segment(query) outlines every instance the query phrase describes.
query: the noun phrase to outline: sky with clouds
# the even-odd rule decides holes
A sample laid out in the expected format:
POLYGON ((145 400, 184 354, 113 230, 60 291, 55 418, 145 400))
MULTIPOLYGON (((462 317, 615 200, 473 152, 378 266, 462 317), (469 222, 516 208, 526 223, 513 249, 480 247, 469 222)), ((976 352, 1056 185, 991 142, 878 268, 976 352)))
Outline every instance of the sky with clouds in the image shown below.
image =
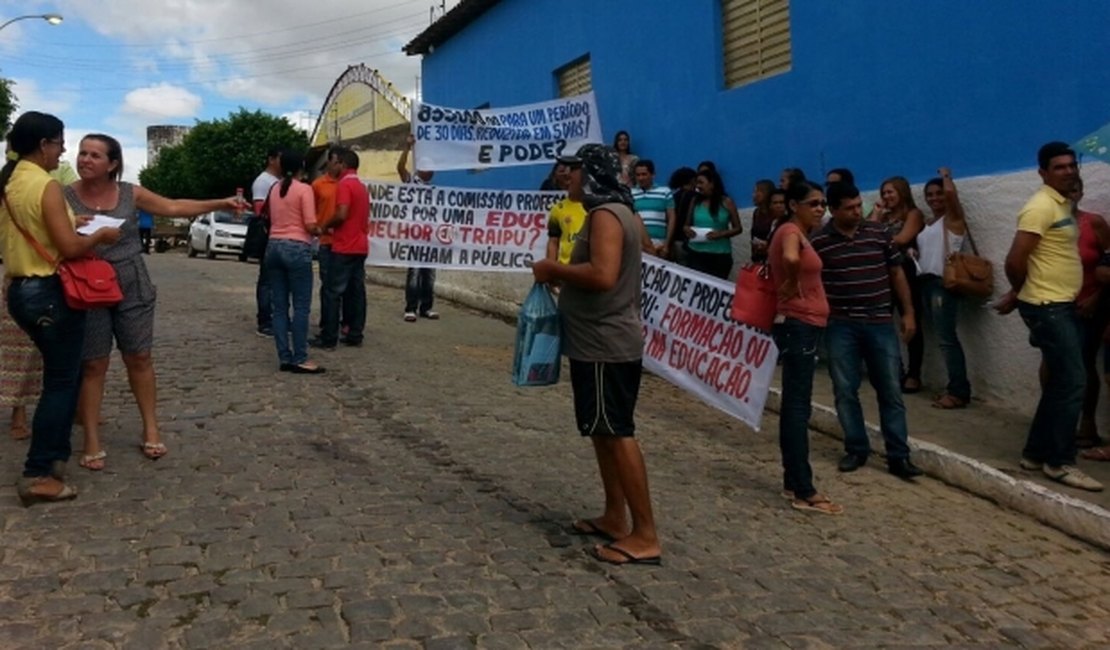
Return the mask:
MULTIPOLYGON (((403 94, 414 96, 421 62, 400 52, 404 44, 429 25, 431 7, 440 0, 315 0, 310 2, 283 0, 0 0, 0 23, 20 15, 58 13, 65 18, 57 27, 39 19, 17 21, 0 30, 0 75, 14 81, 20 110, 38 110, 55 114, 66 123, 67 157, 72 161, 81 135, 96 131, 112 134, 124 144, 125 177, 133 181, 146 162, 146 128, 150 125, 179 124, 224 117, 242 107, 281 115, 310 132, 329 90, 348 65, 364 64, 377 69, 403 94)), ((452 8, 458 0, 447 0, 446 9, 452 8)))

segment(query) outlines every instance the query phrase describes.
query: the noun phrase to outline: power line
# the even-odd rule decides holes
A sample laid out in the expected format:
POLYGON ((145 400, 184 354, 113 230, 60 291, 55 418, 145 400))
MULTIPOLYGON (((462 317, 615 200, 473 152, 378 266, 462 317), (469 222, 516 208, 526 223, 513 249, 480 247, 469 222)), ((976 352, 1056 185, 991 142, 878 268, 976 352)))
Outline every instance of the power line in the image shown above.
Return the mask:
MULTIPOLYGON (((420 24, 410 22, 387 32, 377 33, 362 39, 344 41, 339 43, 310 45, 291 49, 285 45, 274 46, 252 50, 245 50, 229 54, 215 54, 209 55, 213 60, 200 62, 160 63, 156 64, 159 71, 192 70, 199 68, 215 68, 250 64, 350 48, 356 45, 363 45, 392 38, 407 33, 420 24), (274 50, 279 52, 270 54, 265 53, 274 50), (240 54, 246 56, 236 57, 240 54)), ((91 59, 76 62, 72 60, 59 57, 37 56, 33 58, 9 57, 9 61, 32 68, 49 69, 84 69, 101 70, 108 65, 114 65, 116 61, 91 59)), ((336 37, 363 31, 363 28, 332 35, 336 37)))
MULTIPOLYGON (((381 13, 399 7, 410 6, 418 2, 422 4, 424 0, 406 0, 388 6, 331 19, 319 21, 312 23, 301 23, 294 26, 263 32, 259 32, 223 37, 217 37, 180 42, 181 45, 188 45, 237 40, 243 40, 255 37, 264 36, 293 31, 301 31, 306 28, 339 22, 348 22, 354 18, 381 13)), ((159 48, 165 45, 165 41, 145 43, 131 43, 99 44, 54 42, 54 45, 68 47, 101 49, 122 48, 159 48)))

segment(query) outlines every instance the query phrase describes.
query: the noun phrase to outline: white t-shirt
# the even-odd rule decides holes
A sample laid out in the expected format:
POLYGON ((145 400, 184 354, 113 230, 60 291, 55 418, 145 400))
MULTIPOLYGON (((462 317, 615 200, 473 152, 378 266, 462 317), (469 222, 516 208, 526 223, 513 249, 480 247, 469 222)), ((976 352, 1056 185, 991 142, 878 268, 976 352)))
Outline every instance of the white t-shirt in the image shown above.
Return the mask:
MULTIPOLYGON (((928 274, 943 276, 946 258, 944 252, 944 218, 939 218, 923 228, 916 238, 919 251, 918 265, 920 274, 928 274)), ((949 253, 957 252, 961 250, 965 236, 955 234, 949 231, 948 236, 949 253)))
POLYGON ((270 188, 276 183, 280 181, 280 179, 267 171, 263 170, 252 183, 252 201, 265 201, 270 188))

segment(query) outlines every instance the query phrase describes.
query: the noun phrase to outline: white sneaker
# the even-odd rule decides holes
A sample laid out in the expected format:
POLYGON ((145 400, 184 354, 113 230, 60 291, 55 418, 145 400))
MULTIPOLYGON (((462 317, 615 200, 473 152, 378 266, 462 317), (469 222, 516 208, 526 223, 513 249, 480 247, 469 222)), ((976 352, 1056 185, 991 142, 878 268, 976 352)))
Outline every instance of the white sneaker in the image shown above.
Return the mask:
POLYGON ((1099 482, 1086 474, 1074 466, 1067 466, 1053 467, 1046 464, 1043 468, 1043 472, 1048 478, 1074 488, 1096 492, 1104 490, 1104 486, 1099 482))
POLYGON ((409 322, 417 322, 417 314, 414 312, 405 312, 403 317, 404 321, 409 322))
POLYGON ((1032 471, 1042 470, 1044 466, 1043 462, 1036 461, 1023 456, 1021 459, 1019 464, 1022 469, 1032 471))
POLYGON ((440 317, 439 313, 432 310, 421 313, 421 317, 432 320, 438 320, 440 317))

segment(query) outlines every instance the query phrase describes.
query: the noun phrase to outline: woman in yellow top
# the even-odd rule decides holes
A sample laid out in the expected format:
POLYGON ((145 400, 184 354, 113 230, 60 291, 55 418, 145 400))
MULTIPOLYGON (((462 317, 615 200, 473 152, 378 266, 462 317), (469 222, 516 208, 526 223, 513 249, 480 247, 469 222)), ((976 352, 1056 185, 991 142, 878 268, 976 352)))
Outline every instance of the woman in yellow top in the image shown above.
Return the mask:
POLYGON ((104 228, 87 237, 77 235, 59 183, 50 177, 64 151, 64 124, 52 115, 31 111, 19 116, 7 136, 10 149, 18 158, 9 160, 0 172, 0 227, 4 234, 3 258, 10 281, 6 306, 16 323, 29 335, 43 356, 43 379, 41 396, 33 418, 31 442, 18 492, 24 506, 40 501, 56 501, 74 498, 77 492, 62 481, 64 465, 71 455, 70 432, 76 411, 86 313, 68 308, 57 271, 58 260, 85 256, 97 245, 115 242, 121 233, 116 228, 104 228), (45 256, 28 240, 35 239, 45 256))

